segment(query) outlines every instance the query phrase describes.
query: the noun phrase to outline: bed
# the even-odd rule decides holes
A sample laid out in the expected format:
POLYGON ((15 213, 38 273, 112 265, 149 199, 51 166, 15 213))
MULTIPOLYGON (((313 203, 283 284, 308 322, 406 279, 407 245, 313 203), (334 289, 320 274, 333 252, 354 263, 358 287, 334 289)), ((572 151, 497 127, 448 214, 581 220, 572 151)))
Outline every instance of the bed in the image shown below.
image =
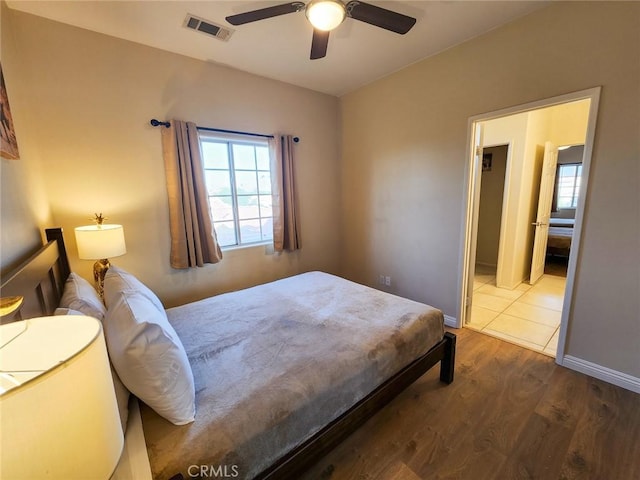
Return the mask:
MULTIPOLYGON (((188 425, 173 425, 142 404, 142 420, 153 477, 159 479, 206 477, 221 472, 236 478, 294 478, 336 445, 432 366, 440 363, 440 380, 448 384, 453 381, 455 354, 455 335, 444 331, 442 314, 439 310, 319 272, 309 272, 303 275, 240 291, 213 297, 167 311, 167 316, 183 343, 191 365, 196 387, 196 420, 188 425), (204 320, 205 313, 214 311, 219 319, 204 320), (336 359, 338 367, 328 362, 336 359)), ((53 314, 61 295, 64 283, 70 272, 61 229, 50 229, 46 231, 48 243, 2 284, 2 296, 23 295, 26 301, 15 319, 53 314)))
POLYGON ((548 231, 547 254, 568 256, 570 251, 572 241, 574 226, 574 219, 551 218, 548 231))

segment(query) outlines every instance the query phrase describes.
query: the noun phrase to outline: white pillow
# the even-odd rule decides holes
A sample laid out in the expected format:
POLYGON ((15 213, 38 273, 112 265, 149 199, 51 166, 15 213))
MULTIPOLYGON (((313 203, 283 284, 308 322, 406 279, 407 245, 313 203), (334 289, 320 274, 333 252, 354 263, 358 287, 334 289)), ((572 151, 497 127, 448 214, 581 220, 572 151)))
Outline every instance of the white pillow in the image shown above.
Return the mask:
POLYGON ((133 275, 121 269, 116 266, 112 265, 106 273, 104 283, 104 289, 105 303, 108 308, 115 303, 117 294, 123 291, 137 291, 146 296, 159 310, 164 311, 164 307, 162 303, 152 290, 145 285, 133 275))
POLYGON ((106 312, 106 308, 94 287, 85 279, 72 272, 66 281, 60 302, 59 307, 66 308, 78 311, 85 315, 93 317, 102 320, 106 312))
POLYGON ((166 419, 177 425, 182 425, 192 422, 195 417, 195 389, 192 371, 184 348, 174 329, 169 323, 164 309, 158 309, 154 302, 139 290, 125 290, 111 294, 108 311, 104 322, 107 345, 112 362, 121 380, 130 391, 166 419))

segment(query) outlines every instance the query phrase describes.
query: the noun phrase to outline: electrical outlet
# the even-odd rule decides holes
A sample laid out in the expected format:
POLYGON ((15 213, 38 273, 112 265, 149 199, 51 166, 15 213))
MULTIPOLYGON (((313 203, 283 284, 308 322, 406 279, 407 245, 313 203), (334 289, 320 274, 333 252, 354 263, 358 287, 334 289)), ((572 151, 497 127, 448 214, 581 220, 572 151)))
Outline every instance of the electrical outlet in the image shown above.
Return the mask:
POLYGON ((390 287, 391 285, 391 277, 389 276, 385 276, 384 279, 384 285, 390 287))
POLYGON ((385 276, 381 274, 380 273, 378 280, 378 284, 381 285, 385 285, 385 276))

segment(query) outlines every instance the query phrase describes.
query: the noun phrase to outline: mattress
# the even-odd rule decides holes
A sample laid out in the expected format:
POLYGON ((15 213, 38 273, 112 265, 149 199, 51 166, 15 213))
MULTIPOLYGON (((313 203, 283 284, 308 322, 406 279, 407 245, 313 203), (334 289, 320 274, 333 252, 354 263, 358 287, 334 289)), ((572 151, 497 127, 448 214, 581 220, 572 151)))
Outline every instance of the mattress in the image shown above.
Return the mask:
POLYGON ((193 370, 196 387, 196 417, 193 423, 179 427, 171 424, 143 405, 142 416, 148 453, 154 478, 167 479, 178 473, 187 477, 203 468, 208 472, 226 472, 237 478, 252 478, 343 413, 394 374, 423 354, 444 337, 443 313, 432 307, 370 288, 322 272, 310 272, 267 284, 210 298, 167 310, 168 317, 183 343, 193 370))
POLYGON ((548 232, 548 242, 547 244, 548 248, 565 249, 570 249, 571 245, 573 232, 573 228, 561 227, 549 227, 548 232))
POLYGON ((571 218, 553 218, 553 217, 549 219, 549 223, 551 227, 559 227, 572 228, 574 227, 575 219, 571 218))

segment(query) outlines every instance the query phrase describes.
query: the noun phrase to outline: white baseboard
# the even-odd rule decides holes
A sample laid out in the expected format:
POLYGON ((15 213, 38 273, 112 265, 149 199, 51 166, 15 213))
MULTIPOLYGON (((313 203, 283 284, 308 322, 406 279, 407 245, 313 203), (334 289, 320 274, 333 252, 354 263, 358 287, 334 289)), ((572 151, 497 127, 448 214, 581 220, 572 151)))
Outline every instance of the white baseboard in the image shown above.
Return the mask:
POLYGON ((565 355, 559 364, 566 367, 612 384, 626 389, 640 394, 640 378, 639 378, 601 366, 573 356, 565 355))
POLYGON ((458 328, 457 319, 454 317, 445 314, 444 317, 444 325, 452 328, 458 328))

